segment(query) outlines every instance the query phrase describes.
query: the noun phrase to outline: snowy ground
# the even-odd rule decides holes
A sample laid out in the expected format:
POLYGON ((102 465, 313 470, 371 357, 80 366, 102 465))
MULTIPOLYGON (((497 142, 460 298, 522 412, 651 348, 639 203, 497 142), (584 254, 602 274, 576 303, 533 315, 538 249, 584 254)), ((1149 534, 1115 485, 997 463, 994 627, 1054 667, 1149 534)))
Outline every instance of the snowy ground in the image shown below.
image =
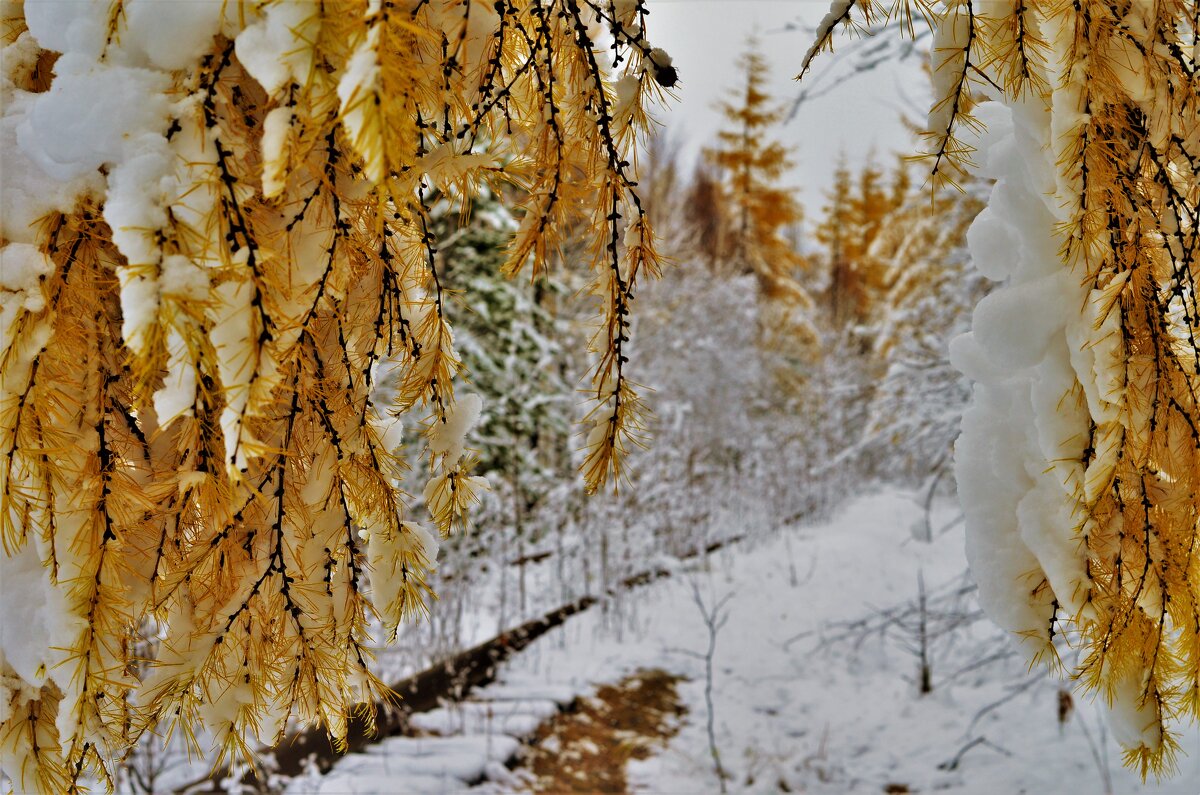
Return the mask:
POLYGON ((939 792, 978 795, 1084 793, 1197 795, 1200 791, 1200 729, 1184 732, 1178 775, 1163 784, 1144 784, 1120 765, 1120 751, 1108 736, 1096 705, 1076 698, 1065 722, 1059 723, 1063 682, 1040 671, 1030 674, 1008 640, 978 613, 970 588, 964 586, 961 530, 948 500, 933 513, 934 542, 915 541, 913 529, 926 527, 924 512, 910 494, 886 491, 851 501, 833 520, 726 548, 704 561, 679 566, 674 575, 578 614, 504 664, 496 683, 471 694, 471 701, 416 717, 419 728, 452 736, 391 739, 340 761, 329 775, 295 780, 287 791, 296 795, 371 795, 465 791, 468 782, 488 779, 473 791, 483 794, 520 791, 522 773, 510 774, 502 764, 540 722, 569 700, 641 669, 659 668, 688 677, 678 688, 687 713, 681 730, 656 757, 630 763, 629 779, 635 792, 688 793, 717 792, 706 730, 705 659, 708 636, 696 595, 710 609, 719 603, 728 619, 717 635, 714 662, 715 739, 733 791, 822 793, 939 792), (917 614, 918 575, 925 582, 933 693, 918 694, 917 614))
MULTIPOLYGON (((1095 705, 1078 699, 1066 724, 1058 724, 1060 681, 1040 675, 1030 687, 1023 662, 1003 655, 1008 647, 985 620, 969 622, 950 632, 945 618, 935 616, 930 626, 940 634, 932 649, 932 694, 917 695, 917 658, 905 647, 914 637, 891 621, 881 633, 878 611, 916 598, 918 570, 934 595, 958 582, 963 566, 961 530, 949 529, 929 544, 914 541, 910 530, 924 515, 909 495, 890 492, 858 499, 827 524, 791 530, 749 548, 744 545, 714 554, 707 566, 635 591, 606 610, 595 608, 545 636, 508 664, 501 681, 524 686, 567 684, 581 693, 640 668, 659 667, 688 676, 679 689, 689 711, 689 721, 659 757, 633 764, 630 773, 636 789, 657 792, 710 792, 716 789, 705 729, 703 652, 708 638, 694 597, 693 582, 709 605, 727 596, 728 622, 718 635, 715 662, 716 739, 734 790, 845 793, 903 791, 962 793, 1104 793, 1105 769, 1112 778, 1111 793, 1200 794, 1200 731, 1186 731, 1177 777, 1166 783, 1143 785, 1120 765, 1120 753, 1103 728, 1095 705), (1022 686, 1019 696, 979 716, 982 710, 1022 686), (953 770, 949 762, 973 740, 953 770), (863 617, 874 619, 862 626, 846 624, 863 617)), ((933 525, 953 517, 945 505, 933 525)))

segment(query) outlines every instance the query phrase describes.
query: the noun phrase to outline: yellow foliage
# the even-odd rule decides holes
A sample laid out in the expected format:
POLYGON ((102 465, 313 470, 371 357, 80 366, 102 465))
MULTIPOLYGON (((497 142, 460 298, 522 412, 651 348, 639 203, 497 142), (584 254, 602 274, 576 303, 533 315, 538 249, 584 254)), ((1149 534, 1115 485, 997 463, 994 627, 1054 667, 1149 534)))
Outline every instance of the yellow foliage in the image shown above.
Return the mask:
POLYGON ((823 219, 814 231, 814 237, 827 248, 830 273, 830 308, 832 320, 837 327, 862 324, 874 316, 884 300, 888 284, 888 264, 870 251, 884 224, 905 201, 908 188, 908 176, 903 164, 898 167, 890 192, 884 189, 881 170, 869 161, 862 166, 855 186, 850 170, 843 161, 836 169, 823 219))
POLYGON ((759 43, 752 37, 738 63, 745 82, 729 99, 718 104, 727 125, 717 133, 718 145, 705 151, 705 159, 719 170, 724 183, 729 229, 722 254, 757 275, 764 297, 806 307, 810 302, 806 293, 797 281, 795 273, 803 261, 782 234, 802 220, 803 212, 792 191, 780 185, 779 180, 792 164, 788 148, 771 137, 772 128, 782 123, 784 112, 765 91, 769 65, 757 50, 759 43))
POLYGON ((1070 525, 1056 530, 1074 539, 1084 577, 1070 590, 1056 591, 1040 572, 1010 586, 1019 601, 1032 591, 1052 615, 1048 630, 1036 634, 1042 656, 1053 657, 1051 641, 1059 628, 1084 654, 1074 674, 1088 690, 1102 693, 1137 736, 1126 736, 1126 762, 1145 774, 1169 771, 1176 743, 1167 725, 1172 718, 1200 718, 1200 446, 1200 368, 1196 341, 1200 327, 1195 282, 1200 263, 1200 89, 1196 86, 1196 3, 1179 0, 1018 0, 996 4, 965 0, 932 4, 917 0, 839 0, 819 30, 818 40, 801 68, 830 44, 838 23, 864 28, 888 14, 926 13, 934 32, 932 71, 936 90, 925 139, 933 186, 960 182, 975 155, 966 130, 979 129, 970 104, 972 92, 990 93, 1021 112, 1049 119, 1051 152, 1057 162, 1045 188, 1058 202, 1060 265, 1088 295, 1084 305, 1062 306, 1063 313, 1082 313, 1082 339, 1069 339, 1071 359, 1091 363, 1074 369, 1075 381, 1061 397, 1059 411, 1085 411, 1086 438, 1051 440, 1082 454, 1046 462, 1046 470, 1061 473, 1062 507, 1070 525))
MULTIPOLYGON (((384 413, 422 411, 431 443, 456 404, 451 384, 461 365, 444 311, 446 295, 430 221, 430 194, 469 195, 480 185, 517 184, 526 198, 506 270, 544 269, 569 228, 585 230, 600 310, 585 477, 589 492, 616 482, 625 446, 641 427, 642 403, 625 373, 633 296, 640 280, 659 271, 653 236, 634 188, 634 147, 650 123, 644 106, 676 81, 674 69, 644 38, 644 9, 634 4, 617 20, 609 3, 335 0, 226 4, 226 31, 276 13, 302 15, 289 25, 288 80, 266 88, 252 77, 237 40, 220 34, 190 67, 174 72, 173 94, 188 98, 166 136, 188 185, 161 229, 145 230, 154 254, 145 264, 125 260, 96 200, 46 218, 36 238, 54 268, 41 286, 42 306, 21 310, 5 334, 0 363, 0 539, 10 557, 35 547, 52 585, 64 592, 74 637, 58 671, 20 690, 0 725, 0 749, 17 789, 73 792, 87 776, 108 779, 115 761, 148 726, 212 731, 224 757, 252 755, 255 742, 277 740, 289 717, 322 723, 340 743, 353 704, 376 702, 387 690, 372 672, 368 624, 377 617, 388 631, 424 609, 436 541, 410 520, 396 478, 409 463, 392 457, 384 413), (371 399, 378 368, 390 368, 397 404, 386 411, 371 399), (127 315, 124 300, 134 288, 158 293, 147 317, 127 315), (611 76, 595 39, 601 26, 614 38, 619 70, 611 76), (135 659, 131 650, 142 633, 153 643, 153 660, 135 659)), ((461 525, 483 482, 469 475, 473 458, 429 453, 426 501, 442 534, 461 525)), ((119 42, 126 23, 120 0, 112 4, 108 41, 119 42)), ((39 67, 21 88, 36 92, 54 84, 39 67)), ((25 28, 18 15, 4 34, 9 43, 25 28)))

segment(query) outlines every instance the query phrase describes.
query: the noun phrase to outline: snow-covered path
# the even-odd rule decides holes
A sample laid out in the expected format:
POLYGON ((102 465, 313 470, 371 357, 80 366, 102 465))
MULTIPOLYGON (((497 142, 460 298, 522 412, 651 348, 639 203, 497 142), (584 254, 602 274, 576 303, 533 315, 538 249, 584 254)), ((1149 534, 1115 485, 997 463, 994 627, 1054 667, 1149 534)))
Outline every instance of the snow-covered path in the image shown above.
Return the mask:
MULTIPOLYGON (((696 582, 707 605, 728 595, 729 621, 716 637, 714 702, 717 743, 733 790, 779 791, 781 783, 790 790, 823 793, 931 791, 977 795, 1020 793, 1103 793, 1105 788, 1086 734, 1099 744, 1103 728, 1094 704, 1079 702, 1060 731, 1058 680, 1040 674, 1031 688, 975 721, 978 712, 1026 681, 1024 663, 1012 657, 959 674, 988 653, 1008 650, 987 620, 974 622, 933 643, 931 695, 917 695, 917 658, 902 645, 913 639, 893 624, 884 637, 840 625, 917 597, 920 570, 931 594, 958 582, 964 568, 960 529, 952 529, 928 544, 912 540, 911 527, 924 523, 923 512, 909 495, 889 492, 854 501, 829 523, 790 531, 751 547, 742 545, 714 554, 706 571, 680 575, 627 595, 607 613, 594 609, 547 635, 511 662, 503 678, 529 684, 552 681, 586 690, 590 683, 611 682, 639 667, 660 667, 689 677, 679 688, 689 712, 689 721, 660 756, 632 765, 631 778, 637 788, 655 792, 708 792, 717 790, 705 730, 704 661, 696 656, 708 646, 706 630, 691 587, 696 582), (961 749, 976 738, 984 738, 964 754, 955 769, 945 769, 961 749)), ((1115 795, 1144 792, 1196 795, 1200 792, 1200 733, 1193 728, 1185 734, 1178 776, 1162 785, 1143 785, 1120 765, 1119 749, 1109 739, 1105 752, 1115 795)), ((934 516, 935 527, 952 513, 934 516)))
MULTIPOLYGON (((1200 731, 1186 731, 1178 776, 1161 785, 1143 785, 1120 765, 1120 752, 1106 735, 1094 704, 1077 702, 1060 726, 1060 682, 1039 673, 1033 680, 989 622, 951 615, 976 609, 968 597, 955 600, 939 596, 958 588, 964 565, 960 529, 950 529, 927 544, 912 539, 911 527, 924 521, 922 511, 908 494, 888 492, 855 500, 831 521, 718 552, 707 561, 571 619, 504 665, 499 684, 520 693, 550 686, 583 694, 643 668, 661 668, 688 677, 678 688, 688 712, 686 723, 659 756, 629 766, 634 790, 669 793, 717 792, 706 731, 704 651, 709 640, 695 594, 709 607, 727 597, 728 621, 717 636, 714 663, 715 738, 733 791, 785 791, 819 793, 940 792, 979 795, 1022 793, 1105 793, 1102 769, 1108 767, 1114 793, 1200 794, 1200 731), (932 694, 918 695, 914 616, 878 612, 917 599, 919 571, 930 595, 932 694), (984 709, 1015 691, 1016 697, 992 709, 984 709)), ((408 791, 396 773, 404 766, 394 759, 391 776, 381 781, 351 757, 334 770, 359 793, 408 791)), ((513 781, 507 778, 482 785, 493 792, 511 788, 513 781)), ((935 528, 953 514, 934 516, 935 528)))

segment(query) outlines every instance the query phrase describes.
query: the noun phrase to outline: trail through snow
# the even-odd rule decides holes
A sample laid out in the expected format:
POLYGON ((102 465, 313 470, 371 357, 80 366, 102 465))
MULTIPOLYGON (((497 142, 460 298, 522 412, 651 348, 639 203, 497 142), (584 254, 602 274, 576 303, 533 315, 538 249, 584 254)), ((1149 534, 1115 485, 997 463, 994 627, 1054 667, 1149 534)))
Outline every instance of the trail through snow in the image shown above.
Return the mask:
MULTIPOLYGON (((1178 774, 1169 782, 1143 784, 1120 764, 1120 751, 1101 723, 1098 704, 1077 700, 1060 726, 1060 688, 1071 686, 1040 670, 1030 674, 997 629, 981 617, 971 595, 953 599, 943 595, 963 589, 962 527, 943 528, 957 515, 947 501, 934 511, 933 528, 941 531, 930 544, 914 540, 913 527, 924 525, 924 512, 912 495, 889 490, 852 501, 829 522, 786 530, 754 544, 739 544, 657 582, 576 616, 506 663, 496 686, 511 695, 553 688, 585 695, 643 668, 659 668, 688 677, 677 686, 688 715, 681 730, 658 756, 629 763, 629 780, 634 791, 688 793, 717 792, 705 726, 704 651, 709 641, 692 586, 709 606, 727 595, 729 620, 717 637, 714 665, 715 735, 731 791, 832 793, 935 792, 987 795, 1105 793, 1103 769, 1110 771, 1113 794, 1197 795, 1200 790, 1200 730, 1185 730, 1178 774), (884 611, 917 599, 919 571, 930 599, 932 694, 919 696, 914 616, 884 611), (983 711, 1012 692, 1018 695, 999 706, 983 711)), ((333 771, 356 794, 408 792, 397 773, 406 766, 393 756, 389 775, 380 767, 387 755, 375 754, 377 770, 352 756, 333 771)), ((505 773, 481 786, 489 792, 514 791, 518 780, 505 773)))

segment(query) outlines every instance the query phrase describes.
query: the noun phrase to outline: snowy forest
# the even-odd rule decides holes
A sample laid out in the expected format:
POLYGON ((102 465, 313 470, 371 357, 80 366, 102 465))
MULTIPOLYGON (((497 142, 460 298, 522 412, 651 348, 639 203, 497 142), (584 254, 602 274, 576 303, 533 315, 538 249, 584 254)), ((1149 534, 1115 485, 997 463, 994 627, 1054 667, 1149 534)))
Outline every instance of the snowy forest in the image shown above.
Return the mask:
POLYGON ((398 793, 1063 793, 1200 795, 1200 2, 1193 0, 245 0, 0 0, 0 793, 375 795, 398 793))

